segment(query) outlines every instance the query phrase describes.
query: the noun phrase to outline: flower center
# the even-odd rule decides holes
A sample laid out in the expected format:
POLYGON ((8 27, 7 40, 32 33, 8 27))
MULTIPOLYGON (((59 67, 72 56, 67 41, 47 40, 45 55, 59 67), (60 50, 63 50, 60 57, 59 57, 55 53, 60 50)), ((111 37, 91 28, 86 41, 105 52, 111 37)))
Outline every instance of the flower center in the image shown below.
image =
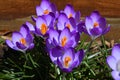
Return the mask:
POLYGON ((117 71, 119 71, 120 73, 120 59, 117 63, 117 67, 116 65, 117 71))
POLYGON ((26 42, 25 38, 21 38, 20 41, 21 44, 26 45, 26 42))
POLYGON ((67 67, 69 66, 69 62, 71 61, 71 57, 67 56, 66 56, 64 60, 64 66, 67 67))
POLYGON ((94 28, 95 28, 99 26, 98 22, 96 22, 93 24, 94 28))
POLYGON ((66 24, 66 28, 67 26, 70 30, 71 26, 70 24, 66 24))
POLYGON ((46 24, 43 23, 40 28, 40 30, 43 35, 47 32, 48 28, 47 28, 46 24))
POLYGON ((71 12, 68 16, 68 18, 69 18, 73 16, 71 12))
POLYGON ((43 14, 44 13, 45 14, 49 14, 49 10, 48 9, 44 10, 43 14))
POLYGON ((67 36, 63 37, 61 41, 62 47, 64 47, 67 41, 67 37, 65 37, 67 36))

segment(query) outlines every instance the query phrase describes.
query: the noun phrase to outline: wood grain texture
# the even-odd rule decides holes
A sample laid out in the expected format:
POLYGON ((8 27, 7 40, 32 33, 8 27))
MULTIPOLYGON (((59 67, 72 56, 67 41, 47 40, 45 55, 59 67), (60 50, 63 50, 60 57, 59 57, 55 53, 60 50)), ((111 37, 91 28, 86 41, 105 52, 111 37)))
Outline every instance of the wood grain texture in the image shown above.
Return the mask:
MULTIPOLYGON (((105 35, 109 41, 110 40, 114 39, 116 40, 120 39, 119 34, 118 34, 120 31, 120 0, 52 0, 50 1, 57 5, 58 10, 63 10, 67 3, 68 4, 72 4, 77 12, 77 9, 78 11, 79 9, 83 17, 88 15, 94 10, 98 10, 102 16, 106 17, 108 25, 109 24, 111 24, 111 29, 109 33, 105 35)), ((40 4, 40 0, 0 0, 0 36, 6 33, 6 32, 18 30, 20 29, 21 25, 27 21, 33 22, 32 21, 30 17, 32 15, 36 15, 35 8, 36 6, 40 4)))
MULTIPOLYGON (((120 17, 120 0, 52 0, 50 1, 57 5, 58 10, 64 9, 65 5, 68 4, 72 4, 74 6, 75 10, 80 10, 80 11, 83 17, 84 16, 88 15, 94 10, 98 10, 101 14, 102 15, 106 17, 120 17)), ((0 0, 0 19, 11 19, 24 17, 32 15, 35 15, 36 14, 35 9, 36 6, 40 4, 41 0, 0 0)))

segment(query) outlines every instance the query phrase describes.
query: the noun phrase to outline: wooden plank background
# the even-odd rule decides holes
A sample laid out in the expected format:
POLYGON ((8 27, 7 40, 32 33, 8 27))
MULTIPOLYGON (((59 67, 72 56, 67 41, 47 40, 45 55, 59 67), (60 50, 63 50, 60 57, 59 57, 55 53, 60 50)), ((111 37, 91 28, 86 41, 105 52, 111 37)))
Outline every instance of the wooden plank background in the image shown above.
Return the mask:
MULTIPOLYGON (((56 4, 58 10, 64 9, 65 5, 68 4, 68 3, 73 5, 75 9, 76 10, 80 10, 80 11, 82 15, 82 17, 83 17, 90 14, 93 10, 98 10, 102 16, 106 17, 107 21, 107 23, 111 24, 111 28, 110 32, 106 35, 108 37, 106 38, 110 40, 114 39, 118 41, 120 38, 119 34, 117 33, 120 33, 120 0, 49 0, 52 2, 55 4, 56 4)), ((40 4, 41 0, 0 0, 0 36, 2 35, 8 31, 10 31, 19 30, 20 26, 27 21, 30 21, 31 23, 31 19, 30 16, 32 15, 36 15, 35 8, 36 6, 40 4)))
MULTIPOLYGON (((68 3, 73 5, 75 9, 76 10, 80 10, 82 14, 82 16, 85 16, 89 14, 94 10, 98 10, 103 16, 108 17, 120 17, 120 0, 52 0, 50 1, 57 5, 58 10, 64 9, 65 5, 68 4, 68 3)), ((35 13, 35 9, 36 5, 39 5, 40 4, 40 0, 0 0, 0 19, 11 19, 24 17, 32 15, 33 15, 37 14, 35 13)))

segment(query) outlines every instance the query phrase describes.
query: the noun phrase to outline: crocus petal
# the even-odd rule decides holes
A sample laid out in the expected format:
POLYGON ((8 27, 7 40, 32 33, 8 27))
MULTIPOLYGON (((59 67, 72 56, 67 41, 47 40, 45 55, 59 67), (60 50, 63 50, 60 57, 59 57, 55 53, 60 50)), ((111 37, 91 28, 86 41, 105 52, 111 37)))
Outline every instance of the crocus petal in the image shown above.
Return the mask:
POLYGON ((114 47, 112 49, 112 56, 114 56, 116 60, 120 60, 120 44, 118 44, 114 45, 114 47))
POLYGON ((90 17, 92 18, 93 22, 95 22, 99 20, 100 16, 100 15, 98 11, 94 11, 92 12, 90 17))
MULTIPOLYGON (((62 61, 64 62, 65 58, 69 56, 71 58, 71 62, 70 60, 69 65, 71 65, 73 63, 74 57, 74 50, 71 48, 67 49, 66 49, 62 57, 62 61)), ((63 64, 64 64, 64 63, 63 62, 63 64)), ((69 66, 69 67, 70 67, 71 66, 69 66)))
POLYGON ((116 80, 120 80, 120 72, 116 71, 112 71, 111 73, 113 78, 116 80))
POLYGON ((18 42, 16 42, 16 46, 20 49, 23 50, 27 47, 22 44, 18 42))
POLYGON ((12 40, 15 45, 17 41, 18 43, 19 41, 23 36, 22 37, 21 33, 17 32, 13 32, 12 36, 12 40))
POLYGON ((17 50, 17 49, 13 43, 12 41, 8 40, 6 40, 6 44, 11 48, 15 50, 17 50))
POLYGON ((51 7, 53 13, 55 14, 57 9, 56 8, 55 4, 51 3, 50 7, 51 7))
POLYGON ((35 32, 34 33, 38 36, 42 36, 41 32, 40 34, 40 29, 36 27, 35 28, 35 32))
POLYGON ((57 26, 58 30, 63 30, 65 26, 65 22, 69 21, 68 20, 67 16, 63 13, 62 12, 58 18, 58 21, 57 26))
POLYGON ((112 56, 108 56, 107 58, 107 62, 111 69, 112 68, 114 70, 116 70, 117 60, 112 56))
POLYGON ((58 38, 59 34, 56 30, 52 29, 50 29, 49 32, 49 37, 52 41, 54 37, 55 41, 57 41, 58 44, 58 38))
POLYGON ((81 15, 80 11, 79 11, 75 13, 75 19, 78 24, 80 21, 80 17, 81 15))
POLYGON ((72 48, 73 47, 75 47, 80 39, 80 36, 78 32, 76 33, 74 33, 71 38, 70 40, 74 41, 73 42, 72 48))
POLYGON ((71 14, 72 14, 73 16, 74 12, 73 6, 72 6, 69 4, 68 3, 64 10, 65 13, 68 17, 70 13, 71 14))
POLYGON ((68 19, 66 15, 67 14, 61 13, 60 14, 58 18, 58 22, 66 22, 68 19))
POLYGON ((54 16, 49 15, 45 15, 43 16, 46 21, 47 25, 49 25, 51 28, 53 26, 53 22, 52 24, 54 18, 52 17, 54 16))
POLYGON ((57 60, 57 64, 62 70, 63 68, 62 59, 61 58, 63 57, 58 57, 57 60))
POLYGON ((71 17, 70 19, 69 17, 69 20, 71 24, 75 31, 76 27, 76 24, 75 19, 71 17))
POLYGON ((98 21, 99 23, 98 22, 99 26, 100 27, 104 30, 106 27, 106 19, 101 17, 98 21))
POLYGON ((48 37, 46 40, 46 47, 48 52, 50 52, 51 49, 56 47, 57 45, 56 41, 53 40, 52 42, 48 37))
POLYGON ((83 32, 87 33, 88 34, 87 30, 85 28, 85 23, 82 21, 77 25, 77 29, 80 34, 83 32))
POLYGON ((20 29, 20 32, 24 38, 27 37, 28 32, 29 34, 29 29, 24 23, 20 29))
POLYGON ((110 32, 110 25, 108 25, 107 29, 106 27, 102 34, 106 34, 109 30, 110 32))
POLYGON ((90 33, 89 30, 93 28, 93 22, 91 18, 90 17, 86 17, 85 21, 85 25, 88 32, 89 33, 90 33))
POLYGON ((34 48, 34 43, 32 43, 30 44, 28 49, 30 50, 30 49, 34 48))
POLYGON ((45 10, 49 8, 50 7, 50 3, 49 0, 42 0, 41 5, 40 5, 43 10, 45 10))
POLYGON ((42 15, 44 10, 39 6, 36 6, 36 12, 37 16, 41 16, 42 15))
POLYGON ((39 30, 42 23, 43 25, 43 23, 46 24, 45 18, 44 20, 42 17, 38 17, 36 22, 36 26, 39 30))
POLYGON ((73 70, 70 68, 64 68, 61 70, 67 73, 71 72, 73 70))
POLYGON ((69 40, 64 47, 66 48, 73 47, 74 47, 74 41, 73 40, 69 40))
POLYGON ((31 23, 27 22, 26 23, 26 24, 28 27, 30 31, 35 31, 35 29, 33 25, 31 23))
POLYGON ((79 51, 75 54, 75 58, 73 63, 76 62, 78 63, 73 67, 75 67, 79 66, 79 65, 83 59, 84 57, 84 52, 85 51, 81 50, 79 51))
POLYGON ((100 28, 94 28, 90 30, 91 34, 91 36, 98 36, 102 34, 102 29, 100 28))
POLYGON ((38 19, 33 16, 31 16, 31 18, 35 23, 36 21, 38 19))
POLYGON ((63 37, 66 37, 68 42, 68 40, 69 40, 71 36, 70 33, 70 32, 68 28, 65 28, 61 33, 59 38, 60 42, 62 41, 63 37))
POLYGON ((29 33, 28 33, 26 38, 25 38, 27 45, 29 45, 33 42, 33 38, 31 34, 29 33))
POLYGON ((56 47, 50 50, 50 54, 49 54, 52 61, 52 62, 56 64, 57 60, 57 58, 63 55, 61 51, 62 51, 60 47, 56 47))

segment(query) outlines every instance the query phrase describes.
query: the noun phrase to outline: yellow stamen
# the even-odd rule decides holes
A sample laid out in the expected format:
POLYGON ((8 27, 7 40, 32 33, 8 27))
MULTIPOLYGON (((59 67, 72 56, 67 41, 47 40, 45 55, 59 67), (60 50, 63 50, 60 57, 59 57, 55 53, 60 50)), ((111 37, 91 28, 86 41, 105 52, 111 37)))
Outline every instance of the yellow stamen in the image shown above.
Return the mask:
POLYGON ((20 41, 21 44, 26 45, 26 42, 25 38, 21 38, 20 41))
POLYGON ((44 10, 43 14, 44 13, 45 14, 49 14, 49 10, 48 9, 44 10))
POLYGON ((40 27, 40 30, 43 35, 47 32, 48 28, 47 28, 46 24, 43 23, 40 27))
POLYGON ((95 28, 99 26, 98 22, 95 22, 93 26, 95 27, 93 28, 95 28))
POLYGON ((67 26, 70 30, 71 26, 70 24, 66 24, 66 28, 67 26))
POLYGON ((68 16, 68 18, 69 18, 73 16, 71 12, 68 16))
POLYGON ((71 57, 67 56, 66 58, 65 56, 64 62, 64 66, 67 67, 69 66, 69 62, 71 61, 71 57))
POLYGON ((64 47, 67 41, 67 37, 63 37, 61 41, 62 47, 64 47))

